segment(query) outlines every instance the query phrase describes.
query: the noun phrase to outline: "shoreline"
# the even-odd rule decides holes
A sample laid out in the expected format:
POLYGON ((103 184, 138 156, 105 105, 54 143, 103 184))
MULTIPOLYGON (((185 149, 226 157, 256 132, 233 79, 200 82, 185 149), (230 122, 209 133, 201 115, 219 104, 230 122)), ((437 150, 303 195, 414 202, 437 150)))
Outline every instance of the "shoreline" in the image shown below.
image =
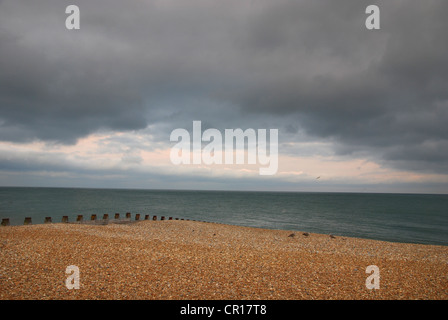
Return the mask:
MULTIPOLYGON (((204 221, 187 219, 174 218, 169 220, 175 220, 190 221, 194 222, 215 224, 239 227, 247 228, 251 228, 269 231, 284 231, 294 233, 306 233, 333 237, 358 239, 361 240, 367 240, 384 242, 402 244, 409 244, 433 246, 439 246, 448 248, 448 244, 442 244, 426 242, 413 242, 394 240, 381 239, 370 237, 361 237, 346 235, 342 235, 335 233, 323 233, 306 231, 281 229, 261 227, 245 225, 232 224, 221 222, 204 221)), ((140 223, 146 221, 155 221, 151 219, 146 219, 132 220, 132 218, 126 218, 112 219, 114 218, 104 219, 99 218, 95 220, 74 221, 60 222, 53 222, 46 223, 45 221, 36 223, 34 222, 28 225, 29 226, 55 224, 78 225, 95 225, 100 226, 116 224, 129 224, 140 223)), ((5 227, 16 227, 27 226, 27 224, 9 224, 6 226, 0 226, 0 228, 5 227)), ((164 220, 168 221, 166 216, 164 220)))
POLYGON ((443 300, 448 299, 448 246, 394 242, 293 231, 257 228, 206 222, 179 220, 153 221, 148 220, 104 225, 57 223, 0 227, 0 299, 96 299, 195 300, 213 299, 235 300, 257 299, 275 300, 330 299, 347 300, 384 299, 389 300, 404 299, 443 300), (69 290, 65 285, 66 266, 79 266, 81 288, 69 290), (366 284, 366 268, 371 265, 379 266, 379 289, 367 289, 366 284))

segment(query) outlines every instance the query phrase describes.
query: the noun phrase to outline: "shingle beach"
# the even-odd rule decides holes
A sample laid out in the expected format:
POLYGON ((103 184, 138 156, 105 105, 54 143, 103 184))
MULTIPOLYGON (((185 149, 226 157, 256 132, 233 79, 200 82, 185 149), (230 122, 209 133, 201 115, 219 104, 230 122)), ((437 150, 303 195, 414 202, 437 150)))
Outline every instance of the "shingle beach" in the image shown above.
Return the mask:
POLYGON ((191 299, 236 299, 240 300, 251 299, 357 299, 448 299, 448 246, 440 246, 396 243, 292 231, 261 229, 193 221, 170 220, 166 221, 143 221, 125 224, 91 225, 58 223, 34 225, 0 227, 0 299, 16 300, 21 299, 191 299), (73 265, 79 268, 80 288, 69 290, 65 284, 67 277, 66 268, 73 265), (379 268, 379 289, 368 289, 366 268, 372 264, 379 268))

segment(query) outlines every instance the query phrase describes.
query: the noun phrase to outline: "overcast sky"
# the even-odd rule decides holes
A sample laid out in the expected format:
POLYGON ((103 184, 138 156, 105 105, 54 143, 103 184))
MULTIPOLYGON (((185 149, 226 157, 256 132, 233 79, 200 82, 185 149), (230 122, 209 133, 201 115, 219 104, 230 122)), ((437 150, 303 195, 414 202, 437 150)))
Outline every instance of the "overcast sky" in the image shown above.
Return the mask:
POLYGON ((119 0, 38 0, 0 0, 0 186, 26 186, 246 190, 402 192, 448 193, 448 4, 447 0, 349 0, 119 0), (178 127, 192 132, 193 120, 200 120, 204 129, 279 129, 279 163, 277 175, 259 176, 259 165, 173 165, 170 160, 170 133, 178 127), (381 30, 367 30, 365 8, 372 3, 380 7, 381 30), (67 30, 65 9, 70 3, 80 7, 80 30, 67 30))

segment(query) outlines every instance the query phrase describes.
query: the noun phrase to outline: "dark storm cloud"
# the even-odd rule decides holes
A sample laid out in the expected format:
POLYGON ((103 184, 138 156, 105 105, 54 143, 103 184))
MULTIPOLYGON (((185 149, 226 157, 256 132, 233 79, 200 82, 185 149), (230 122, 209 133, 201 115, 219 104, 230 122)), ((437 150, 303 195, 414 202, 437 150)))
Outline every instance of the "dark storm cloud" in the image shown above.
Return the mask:
POLYGON ((177 127, 191 128, 191 120, 203 120, 203 127, 228 128, 279 128, 284 143, 307 135, 310 139, 332 141, 335 152, 346 155, 361 154, 385 165, 413 170, 448 173, 448 125, 448 41, 445 34, 448 27, 444 14, 448 11, 448 2, 443 0, 422 1, 290 1, 286 0, 232 1, 37 1, 0 1, 0 139, 6 141, 24 141, 36 139, 69 143, 98 130, 140 130, 150 125, 151 133, 168 144, 170 131, 177 127), (368 4, 379 4, 381 11, 381 30, 368 31, 364 26, 365 9, 368 4), (81 11, 81 30, 69 31, 65 29, 65 7, 70 4, 78 4, 81 11))
POLYGON ((307 7, 296 1, 260 16, 257 25, 266 27, 254 30, 251 35, 260 52, 278 50, 285 61, 291 61, 286 53, 293 48, 297 54, 295 63, 282 65, 278 68, 289 68, 297 72, 284 72, 282 78, 277 72, 265 73, 262 81, 254 81, 248 86, 234 92, 232 98, 244 109, 274 115, 287 115, 293 118, 309 135, 333 140, 336 144, 335 151, 341 154, 360 153, 383 164, 407 170, 448 173, 448 125, 448 64, 446 58, 448 51, 448 39, 445 35, 448 25, 443 13, 448 11, 448 3, 444 1, 432 1, 423 3, 415 1, 391 1, 380 4, 382 16, 382 29, 374 32, 362 28, 359 12, 365 4, 359 2, 353 6, 343 6, 344 2, 336 1, 324 9, 323 2, 318 1, 307 7), (277 42, 257 40, 263 38, 259 31, 269 35, 276 34, 277 42), (316 18, 326 9, 328 18, 316 18), (318 60, 328 68, 323 70, 319 67, 318 60), (315 69, 307 68, 307 64, 312 65, 315 69), (299 22, 290 17, 297 17, 299 22))
POLYGON ((61 4, 47 2, 24 5, 19 1, 16 9, 9 1, 2 4, 2 14, 0 40, 0 67, 2 71, 0 78, 0 98, 2 125, 0 129, 3 140, 27 140, 35 138, 68 142, 74 142, 77 138, 103 127, 126 130, 145 127, 147 123, 140 117, 144 109, 141 96, 128 85, 123 85, 127 79, 121 72, 123 67, 117 63, 118 57, 114 54, 105 54, 110 47, 100 42, 105 40, 94 36, 83 36, 71 34, 65 30, 65 7, 61 4), (63 15, 56 15, 56 11, 64 13, 63 15))

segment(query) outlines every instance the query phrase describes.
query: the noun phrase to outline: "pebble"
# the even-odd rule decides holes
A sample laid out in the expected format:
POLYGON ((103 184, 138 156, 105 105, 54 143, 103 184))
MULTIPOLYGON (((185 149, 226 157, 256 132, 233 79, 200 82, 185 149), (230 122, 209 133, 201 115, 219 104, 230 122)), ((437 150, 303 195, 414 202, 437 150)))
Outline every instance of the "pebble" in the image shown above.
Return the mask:
POLYGON ((448 247, 387 242, 345 237, 345 241, 329 241, 329 235, 301 233, 310 237, 305 241, 290 240, 291 231, 254 228, 181 220, 141 221, 137 223, 99 225, 58 223, 0 228, 0 243, 7 244, 0 251, 0 299, 209 299, 239 300, 244 299, 435 299, 448 300, 448 247), (66 268, 71 265, 79 266, 81 288, 69 290, 65 286, 66 268), (371 291, 365 287, 368 265, 377 265, 380 271, 380 289, 371 291))

